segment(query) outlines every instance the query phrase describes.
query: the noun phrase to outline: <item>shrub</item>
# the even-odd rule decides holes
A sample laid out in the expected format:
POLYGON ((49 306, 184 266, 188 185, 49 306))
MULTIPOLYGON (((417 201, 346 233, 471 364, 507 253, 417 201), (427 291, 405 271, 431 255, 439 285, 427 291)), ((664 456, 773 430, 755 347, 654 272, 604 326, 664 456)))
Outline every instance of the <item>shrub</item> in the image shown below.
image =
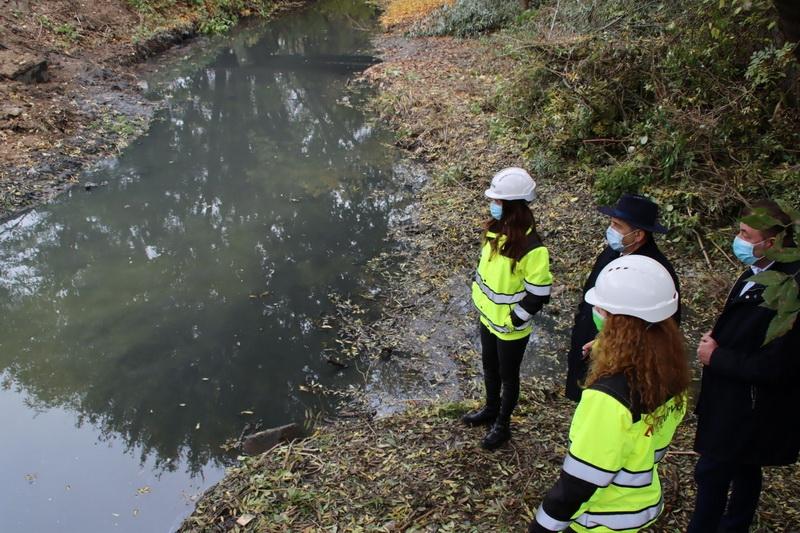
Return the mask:
POLYGON ((530 16, 519 20, 517 30, 503 34, 507 52, 519 61, 513 77, 498 86, 495 104, 510 133, 523 141, 529 161, 561 160, 574 171, 589 170, 598 202, 612 202, 622 192, 643 192, 672 207, 675 219, 685 218, 690 221, 677 227, 688 236, 698 225, 713 226, 728 223, 741 206, 742 198, 777 197, 796 203, 800 194, 800 103, 798 67, 792 54, 796 47, 777 38, 772 0, 701 0, 647 5, 631 0, 611 0, 600 4, 571 0, 561 0, 557 10, 555 1, 546 3, 530 16))
POLYGON ((412 33, 419 35, 433 35, 437 36, 450 35, 465 37, 486 32, 500 28, 512 21, 520 12, 519 0, 458 0, 455 4, 438 9, 427 19, 413 28, 412 33))
POLYGON ((635 160, 630 160, 620 163, 597 169, 594 184, 594 190, 596 199, 599 204, 613 204, 624 193, 634 193, 640 191, 650 180, 649 171, 644 168, 635 160))
POLYGON ((254 13, 265 16, 274 4, 274 0, 127 0, 128 5, 134 10, 142 15, 143 19, 142 27, 136 31, 147 36, 155 28, 159 27, 176 10, 180 11, 182 7, 188 7, 192 12, 197 22, 198 28, 201 33, 212 34, 222 33, 228 30, 238 22, 239 17, 254 13))

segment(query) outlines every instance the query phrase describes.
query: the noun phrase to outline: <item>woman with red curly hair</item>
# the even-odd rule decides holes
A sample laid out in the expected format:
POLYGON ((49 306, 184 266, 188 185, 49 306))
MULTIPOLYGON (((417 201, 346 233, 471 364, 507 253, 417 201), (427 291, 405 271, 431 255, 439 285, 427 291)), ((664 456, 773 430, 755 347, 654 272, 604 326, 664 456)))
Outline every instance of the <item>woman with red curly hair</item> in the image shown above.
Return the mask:
POLYGON ((690 373, 684 347, 684 339, 672 317, 678 306, 678 295, 670 273, 659 262, 642 255, 630 255, 614 260, 599 274, 596 284, 585 296, 585 301, 594 306, 593 313, 599 332, 582 394, 571 424, 569 449, 559 479, 548 493, 529 528, 529 532, 567 531, 582 532, 637 532, 654 522, 664 508, 657 467, 686 411, 686 390, 690 381, 690 373))

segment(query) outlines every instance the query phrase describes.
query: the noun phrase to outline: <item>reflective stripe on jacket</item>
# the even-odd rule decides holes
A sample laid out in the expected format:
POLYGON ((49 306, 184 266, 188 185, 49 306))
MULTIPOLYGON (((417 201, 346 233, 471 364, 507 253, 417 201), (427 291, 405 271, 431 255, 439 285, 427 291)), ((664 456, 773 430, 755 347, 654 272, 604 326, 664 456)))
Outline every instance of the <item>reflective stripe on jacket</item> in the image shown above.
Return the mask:
POLYGON ((549 492, 538 512, 530 531, 561 531, 569 527, 578 532, 636 532, 654 522, 664 508, 657 467, 685 413, 685 401, 680 407, 673 397, 662 406, 664 417, 659 427, 653 427, 648 423, 649 417, 638 414, 628 399, 631 395, 623 374, 599 380, 584 391, 573 418, 570 430, 570 445, 559 480, 549 492))
POLYGON ((531 333, 531 318, 549 300, 552 278, 549 267, 549 254, 547 248, 542 245, 535 233, 529 229, 527 233, 527 249, 512 271, 513 260, 499 253, 492 254, 491 241, 499 238, 498 250, 502 249, 506 236, 488 232, 482 249, 479 263, 472 286, 472 300, 479 312, 481 321, 490 331, 503 340, 513 340, 525 337, 531 333))

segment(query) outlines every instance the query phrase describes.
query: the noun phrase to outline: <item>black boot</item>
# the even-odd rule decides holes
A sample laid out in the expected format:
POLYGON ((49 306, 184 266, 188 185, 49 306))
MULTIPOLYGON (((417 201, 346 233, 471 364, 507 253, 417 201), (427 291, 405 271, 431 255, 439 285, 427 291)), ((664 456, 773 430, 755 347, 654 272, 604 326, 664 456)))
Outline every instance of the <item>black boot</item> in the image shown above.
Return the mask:
POLYGON ((483 408, 477 411, 473 411, 462 416, 461 421, 469 426, 490 425, 497 419, 498 408, 495 407, 485 406, 483 408))
POLYGON ((510 439, 511 435, 510 430, 510 420, 506 418, 498 418, 482 441, 482 447, 488 450, 495 450, 510 439))

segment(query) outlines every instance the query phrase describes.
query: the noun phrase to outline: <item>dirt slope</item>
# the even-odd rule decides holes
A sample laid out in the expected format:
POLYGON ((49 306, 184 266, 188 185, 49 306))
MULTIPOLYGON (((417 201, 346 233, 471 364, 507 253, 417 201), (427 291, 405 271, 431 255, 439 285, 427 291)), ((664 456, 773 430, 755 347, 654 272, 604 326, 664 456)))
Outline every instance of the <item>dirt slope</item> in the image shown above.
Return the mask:
POLYGON ((196 35, 202 25, 222 19, 228 25, 245 16, 274 14, 278 7, 287 8, 303 2, 288 0, 243 0, 235 2, 156 2, 148 0, 0 0, 0 221, 44 201, 76 182, 78 173, 94 160, 114 153, 142 131, 152 111, 152 105, 143 101, 137 78, 138 64, 144 59, 196 35))

